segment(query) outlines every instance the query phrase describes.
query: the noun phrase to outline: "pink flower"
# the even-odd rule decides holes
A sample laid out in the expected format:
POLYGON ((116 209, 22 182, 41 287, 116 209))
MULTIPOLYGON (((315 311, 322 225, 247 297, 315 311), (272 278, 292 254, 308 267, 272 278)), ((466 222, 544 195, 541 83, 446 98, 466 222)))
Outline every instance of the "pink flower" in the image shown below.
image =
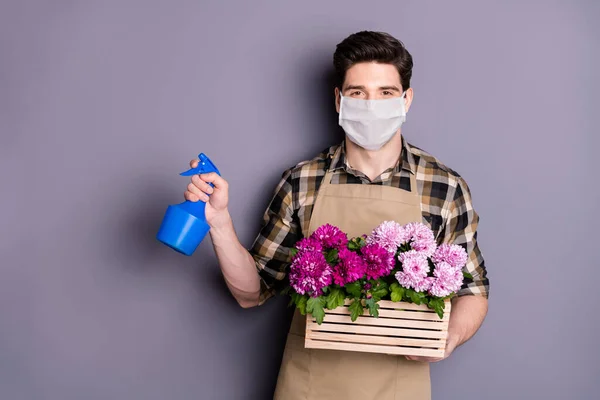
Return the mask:
POLYGON ((455 276, 456 269, 450 264, 444 261, 443 261, 436 263, 434 269, 433 274, 435 277, 444 279, 448 280, 455 276))
POLYGON ((423 254, 415 250, 410 250, 410 251, 402 253, 397 257, 402 264, 402 270, 412 278, 414 283, 426 277, 430 270, 429 264, 427 258, 423 256, 423 254))
POLYGON ((427 277, 415 282, 413 282, 413 289, 417 292, 424 292, 428 291, 431 287, 434 281, 434 279, 430 277, 427 277))
POLYGON ((367 237, 366 242, 368 244, 378 244, 390 252, 394 254, 396 253, 397 249, 400 245, 408 240, 407 233, 403 226, 393 221, 384 221, 377 227, 373 231, 370 236, 367 237))
POLYGON ((413 281, 412 277, 408 274, 402 271, 398 271, 397 273, 396 271, 395 277, 401 286, 405 288, 409 289, 413 287, 413 281))
POLYGON ((307 252, 299 253, 290 266, 289 280, 292 287, 296 292, 303 295, 308 294, 313 297, 317 297, 323 294, 322 289, 332 283, 332 270, 330 266, 326 261, 324 255, 319 251, 311 251, 307 252))
POLYGON ((434 278, 428 277, 415 279, 413 276, 402 271, 398 271, 395 276, 400 285, 405 288, 409 289, 413 289, 417 292, 424 292, 429 291, 434 281, 434 278))
POLYGON ((309 238, 304 238, 297 242, 296 244, 296 248, 301 251, 322 251, 322 245, 320 241, 312 237, 307 237, 309 238))
POLYGON ((389 274, 395 265, 395 259, 393 254, 377 243, 373 243, 365 246, 360 250, 366 263, 366 274, 368 279, 376 279, 389 274))
POLYGON ((444 281, 445 280, 436 279, 429 290, 429 293, 434 296, 441 297, 445 297, 449 295, 453 292, 451 288, 448 286, 448 282, 444 281))
POLYGON ((463 282, 463 277, 462 270, 455 268, 447 262, 442 261, 437 263, 433 273, 435 278, 429 291, 432 296, 444 297, 460 290, 463 282))
POLYGON ((411 241, 411 248, 421 253, 426 257, 431 257, 434 253, 436 249, 436 244, 434 234, 430 228, 424 224, 419 222, 414 222, 408 224, 404 227, 411 241))
POLYGON ((367 266, 366 262, 356 253, 345 248, 340 249, 338 254, 339 262, 333 269, 333 279, 335 283, 341 286, 355 281, 361 278, 365 275, 367 266))
POLYGON ((436 250, 432 257, 432 261, 435 263, 445 262, 449 264, 453 267, 462 269, 466 264, 468 257, 467 253, 463 247, 459 245, 453 244, 442 244, 436 250))
POLYGON ((325 224, 316 229, 312 234, 311 238, 318 240, 324 248, 344 248, 348 242, 348 238, 346 234, 337 227, 329 224, 325 224))

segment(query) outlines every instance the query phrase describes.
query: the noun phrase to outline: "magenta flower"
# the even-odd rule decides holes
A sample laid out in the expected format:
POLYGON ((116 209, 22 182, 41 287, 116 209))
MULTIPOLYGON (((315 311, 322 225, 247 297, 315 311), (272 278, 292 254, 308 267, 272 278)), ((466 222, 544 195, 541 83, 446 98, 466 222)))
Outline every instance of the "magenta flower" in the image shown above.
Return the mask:
POLYGON ((332 283, 332 268, 326 261, 324 255, 318 251, 307 252, 299 253, 290 266, 289 280, 292 287, 296 292, 303 295, 308 294, 313 297, 317 297, 323 294, 322 289, 332 283))
POLYGON ((304 238, 297 242, 296 244, 296 248, 300 251, 304 252, 309 251, 307 252, 314 251, 322 251, 322 245, 320 241, 312 237, 307 237, 309 238, 304 238))
POLYGON ((449 264, 453 267, 462 269, 466 264, 468 257, 467 253, 463 247, 459 245, 453 244, 441 244, 436 250, 432 257, 432 261, 436 264, 441 262, 445 262, 449 264))
POLYGON ((384 221, 376 227, 366 241, 368 245, 376 243, 391 253, 395 254, 401 244, 407 242, 410 237, 407 234, 406 230, 399 223, 392 221, 384 221))
POLYGON ((376 279, 388 275, 395 266, 395 261, 394 254, 390 252, 380 245, 375 243, 364 246, 361 250, 362 256, 366 263, 366 274, 368 279, 376 279))
POLYGON ((419 222, 414 222, 403 226, 411 240, 411 248, 421 253, 426 257, 431 257, 434 253, 436 249, 436 244, 434 234, 430 228, 424 224, 419 222))
POLYGON ((413 282, 417 282, 426 277, 430 270, 429 264, 427 258, 423 256, 423 254, 415 250, 410 250, 410 251, 402 253, 397 257, 402 264, 402 271, 409 275, 413 281, 413 282))
POLYGON ((344 248, 348 242, 348 238, 346 234, 337 227, 329 224, 325 224, 316 229, 312 234, 311 238, 318 240, 324 248, 344 248))
POLYGON ((340 249, 338 254, 339 262, 333 269, 333 279, 336 284, 343 286, 348 283, 354 282, 364 276, 367 268, 367 264, 363 258, 356 253, 345 248, 340 249))

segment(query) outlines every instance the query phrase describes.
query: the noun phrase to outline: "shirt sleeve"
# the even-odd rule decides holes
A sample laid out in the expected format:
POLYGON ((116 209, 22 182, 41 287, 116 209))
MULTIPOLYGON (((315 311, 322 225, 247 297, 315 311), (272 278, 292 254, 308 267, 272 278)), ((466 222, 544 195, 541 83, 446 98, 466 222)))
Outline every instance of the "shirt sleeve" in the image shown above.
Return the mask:
POLYGON ((448 216, 445 223, 443 242, 462 246, 466 251, 468 255, 468 259, 464 270, 472 275, 472 279, 465 277, 462 287, 457 294, 458 296, 469 295, 479 295, 487 298, 489 294, 489 282, 484 260, 477 241, 477 231, 479 220, 479 216, 473 208, 470 190, 464 178, 458 177, 458 182, 451 202, 449 206, 448 216))
POLYGON ((253 245, 249 251, 255 261, 261 284, 259 303, 261 305, 283 287, 287 276, 288 267, 291 260, 291 249, 301 237, 302 233, 296 218, 294 217, 295 209, 293 202, 292 177, 292 170, 290 169, 283 173, 282 177, 275 190, 273 198, 263 216, 262 225, 253 245))

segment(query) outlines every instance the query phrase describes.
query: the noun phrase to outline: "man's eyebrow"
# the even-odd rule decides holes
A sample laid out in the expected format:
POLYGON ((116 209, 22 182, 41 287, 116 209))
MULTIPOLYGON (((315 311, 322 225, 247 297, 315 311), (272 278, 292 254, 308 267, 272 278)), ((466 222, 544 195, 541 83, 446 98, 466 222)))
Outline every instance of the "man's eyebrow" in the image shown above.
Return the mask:
POLYGON ((361 90, 365 91, 366 90, 365 86, 359 85, 349 85, 343 89, 344 91, 349 90, 361 90))
MULTIPOLYGON (((350 85, 346 87, 345 86, 344 91, 351 90, 359 90, 366 91, 366 90, 365 86, 361 85, 350 85)), ((400 91, 399 87, 393 85, 391 86, 382 86, 377 89, 381 90, 390 90, 400 92, 400 91)))

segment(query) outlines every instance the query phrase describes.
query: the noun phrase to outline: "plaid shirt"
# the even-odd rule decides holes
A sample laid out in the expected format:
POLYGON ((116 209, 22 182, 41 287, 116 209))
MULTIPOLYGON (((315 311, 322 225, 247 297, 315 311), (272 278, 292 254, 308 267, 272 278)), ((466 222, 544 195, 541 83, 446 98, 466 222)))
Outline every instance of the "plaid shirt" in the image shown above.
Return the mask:
POLYGON ((463 246, 468 254, 468 261, 464 269, 474 277, 466 279, 458 295, 475 295, 488 296, 489 284, 483 258, 477 243, 477 228, 479 217, 473 208, 469 189, 464 179, 431 155, 408 143, 403 138, 401 156, 395 166, 385 171, 373 181, 359 171, 353 169, 347 164, 344 143, 330 147, 311 160, 302 162, 284 172, 269 206, 264 215, 262 227, 250 251, 256 263, 261 282, 260 305, 287 283, 287 272, 291 257, 290 250, 307 230, 318 190, 327 168, 331 165, 334 171, 340 171, 333 175, 331 184, 363 184, 386 185, 410 191, 410 173, 416 174, 417 189, 421 200, 423 223, 432 229, 438 243, 453 243, 463 246), (335 150, 341 146, 343 151, 334 159, 335 150))

